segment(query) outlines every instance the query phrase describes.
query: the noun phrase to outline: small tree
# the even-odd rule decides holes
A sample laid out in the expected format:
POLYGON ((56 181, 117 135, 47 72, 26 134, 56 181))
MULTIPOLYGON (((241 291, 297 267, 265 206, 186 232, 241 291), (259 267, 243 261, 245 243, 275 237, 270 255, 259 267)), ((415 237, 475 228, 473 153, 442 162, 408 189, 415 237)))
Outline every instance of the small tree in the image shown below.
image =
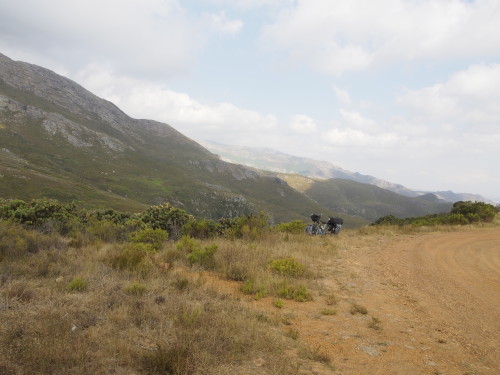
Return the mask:
POLYGON ((183 226, 191 220, 193 220, 192 216, 188 214, 185 210, 173 207, 170 203, 165 203, 163 204, 149 207, 145 212, 141 214, 141 220, 153 229, 162 229, 167 231, 169 235, 169 238, 176 240, 181 236, 183 226))

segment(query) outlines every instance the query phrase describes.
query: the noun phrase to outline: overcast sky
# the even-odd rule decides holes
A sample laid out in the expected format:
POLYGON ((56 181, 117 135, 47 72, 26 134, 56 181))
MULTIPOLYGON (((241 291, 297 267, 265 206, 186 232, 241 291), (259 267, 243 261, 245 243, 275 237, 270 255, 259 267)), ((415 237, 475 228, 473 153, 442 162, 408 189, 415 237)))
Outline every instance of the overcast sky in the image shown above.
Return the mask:
POLYGON ((371 175, 415 189, 478 193, 499 202, 500 195, 500 0, 96 0, 0 0, 0 52, 14 59, 42 65, 74 80, 98 95, 112 101, 132 117, 153 119, 168 123, 194 140, 212 140, 231 145, 266 147, 292 154, 331 162, 345 169, 371 175))

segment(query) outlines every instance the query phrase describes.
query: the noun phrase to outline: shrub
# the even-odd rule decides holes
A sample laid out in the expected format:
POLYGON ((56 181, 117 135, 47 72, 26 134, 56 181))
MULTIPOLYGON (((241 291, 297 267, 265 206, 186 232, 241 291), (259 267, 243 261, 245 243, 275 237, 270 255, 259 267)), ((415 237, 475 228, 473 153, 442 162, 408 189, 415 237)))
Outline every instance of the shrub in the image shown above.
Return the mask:
POLYGON ((388 216, 384 216, 376 220, 372 225, 400 225, 401 221, 400 219, 393 215, 386 215, 388 216))
POLYGON ((401 219, 397 218, 393 215, 384 216, 376 220, 372 225, 397 225, 401 226, 408 225, 416 227, 421 226, 440 225, 444 224, 455 225, 463 225, 478 222, 492 222, 496 214, 494 206, 483 202, 459 201, 454 204, 450 212, 446 214, 435 214, 418 217, 407 218, 401 219))
POLYGON ((273 305, 277 308, 283 308, 284 306, 284 301, 280 299, 276 299, 275 301, 274 299, 273 305))
POLYGON ((123 225, 127 223, 132 217, 131 213, 115 211, 114 209, 106 209, 104 210, 99 210, 88 212, 87 215, 90 218, 94 218, 98 221, 107 221, 111 222, 115 224, 119 224, 123 225))
POLYGON ((150 245, 141 243, 136 243, 127 245, 124 249, 115 254, 111 256, 111 263, 112 267, 121 270, 136 270, 140 264, 154 249, 150 245))
POLYGON ((290 300, 294 300, 298 302, 303 302, 310 301, 313 299, 311 294, 304 285, 298 285, 290 284, 285 281, 276 284, 276 295, 279 297, 290 300))
POLYGON ((304 233, 306 225, 302 220, 295 220, 293 221, 279 224, 276 226, 276 230, 280 232, 289 233, 299 234, 300 233, 304 233))
POLYGON ((224 230, 225 235, 230 238, 241 238, 251 240, 255 240, 260 237, 269 230, 268 222, 269 218, 261 211, 258 215, 250 214, 252 215, 244 216, 240 217, 235 220, 227 220, 225 223, 226 226, 224 230))
POLYGON ((21 257, 31 253, 36 253, 41 250, 48 250, 52 248, 60 249, 66 246, 65 242, 56 234, 47 235, 37 232, 24 229, 21 225, 5 222, 0 220, 0 262, 5 259, 13 259, 21 257))
POLYGON ((139 283, 134 283, 129 285, 125 288, 125 292, 128 294, 136 296, 141 296, 145 293, 147 288, 143 285, 139 283))
POLYGON ((464 215, 457 213, 453 213, 455 214, 449 214, 447 217, 447 223, 453 225, 463 225, 468 223, 468 221, 464 216, 464 215))
POLYGON ((454 203, 450 213, 456 213, 464 215, 470 222, 477 221, 482 221, 489 222, 493 221, 496 213, 493 205, 482 202, 460 201, 455 203, 454 203))
POLYGON ((86 290, 88 286, 88 282, 84 279, 79 277, 75 277, 67 286, 67 290, 71 292, 82 292, 86 290))
POLYGON ((262 298, 268 295, 268 293, 267 289, 264 285, 258 284, 251 280, 246 280, 242 286, 241 291, 245 294, 255 295, 255 298, 258 299, 262 298))
POLYGON ((170 203, 165 203, 165 204, 149 207, 145 212, 140 215, 140 219, 149 226, 155 229, 162 229, 168 231, 169 237, 175 240, 181 236, 183 226, 194 218, 184 210, 173 207, 170 203))
POLYGON ((130 241, 137 243, 142 243, 150 245, 153 250, 159 250, 163 244, 168 238, 168 233, 166 230, 160 229, 146 228, 134 233, 130 237, 130 241))
POLYGON ((199 238, 203 239, 212 238, 217 235, 218 231, 218 224, 212 220, 204 219, 193 219, 186 223, 183 228, 183 234, 195 238, 199 238))
POLYGON ((24 255, 28 252, 29 246, 28 238, 29 233, 19 226, 11 225, 1 222, 0 229, 0 260, 17 258, 24 255))
POLYGON ((273 271, 283 276, 287 276, 298 277, 304 275, 304 267, 299 263, 292 257, 288 257, 286 258, 282 258, 269 261, 269 268, 273 271))
POLYGON ((71 203, 67 204, 62 204, 55 200, 44 199, 36 199, 29 202, 25 202, 21 200, 1 201, 0 216, 5 219, 10 219, 16 222, 32 227, 39 228, 45 225, 50 230, 54 229, 64 234, 68 232, 68 228, 66 225, 73 218, 77 216, 77 212, 75 204, 71 203))
POLYGON ((335 315, 337 314, 336 310, 332 309, 331 309, 326 308, 321 311, 322 316, 323 315, 335 315))
POLYGON ((357 313, 365 315, 368 313, 367 308, 363 306, 356 303, 353 303, 351 306, 350 313, 353 315, 357 314, 357 313))
POLYGON ((188 255, 188 261, 192 264, 198 263, 201 266, 206 269, 213 269, 215 266, 214 255, 217 249, 217 245, 213 244, 213 245, 206 246, 203 250, 197 249, 192 252, 188 255))
POLYGON ((91 241, 95 240, 99 240, 107 242, 111 242, 126 239, 128 230, 124 225, 118 224, 112 221, 108 220, 99 220, 95 218, 91 218, 86 222, 85 226, 80 229, 75 231, 72 233, 73 237, 78 237, 78 234, 83 234, 84 237, 91 241))
POLYGON ((190 253, 201 250, 201 246, 200 242, 187 236, 182 236, 178 242, 177 240, 176 246, 177 250, 182 251, 185 253, 190 253))

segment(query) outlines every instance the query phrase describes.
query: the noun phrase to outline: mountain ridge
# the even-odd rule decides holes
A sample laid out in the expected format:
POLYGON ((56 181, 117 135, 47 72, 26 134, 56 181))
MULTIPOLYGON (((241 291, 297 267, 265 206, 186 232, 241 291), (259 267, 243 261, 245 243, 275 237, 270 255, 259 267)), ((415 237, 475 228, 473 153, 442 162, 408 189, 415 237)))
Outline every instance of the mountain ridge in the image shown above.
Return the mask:
POLYGON ((266 148, 249 147, 228 145, 213 141, 205 141, 198 141, 210 151, 219 155, 223 160, 262 169, 280 173, 299 174, 311 178, 326 179, 335 178, 346 179, 372 185, 403 195, 410 197, 416 197, 428 194, 432 194, 445 201, 453 203, 462 200, 482 201, 488 203, 495 203, 490 200, 478 194, 466 193, 456 193, 450 190, 444 191, 423 191, 410 189, 400 184, 391 182, 369 175, 365 175, 358 172, 351 172, 329 162, 291 155, 286 153, 266 148))
MULTIPOLYGON (((398 215, 411 216, 418 205, 413 198, 375 193, 370 185, 352 182, 326 186, 326 196, 320 204, 319 199, 325 192, 320 181, 310 181, 310 191, 301 191, 292 185, 291 177, 226 162, 196 142, 169 125, 152 120, 133 119, 112 103, 98 97, 76 83, 47 69, 23 62, 16 62, 0 53, 0 197, 25 199, 47 197, 67 201, 76 200, 88 206, 138 211, 150 205, 169 202, 197 216, 210 218, 231 217, 263 211, 275 222, 307 218, 312 212, 321 212, 327 215, 343 215, 351 226, 364 225, 381 213, 397 211, 397 206, 404 206, 398 215), (374 196, 384 199, 370 209, 370 215, 363 215, 363 205, 370 206, 369 199, 374 196), (329 192, 336 189, 344 191, 343 202, 329 192), (363 196, 349 197, 349 190, 357 190, 363 196)), ((425 213, 444 212, 450 206, 428 201, 425 206, 425 213)))
POLYGON ((302 217, 311 211, 322 209, 317 203, 263 172, 224 162, 194 141, 186 137, 169 125, 150 120, 132 119, 112 103, 99 98, 81 86, 47 69, 23 62, 16 62, 1 54, 0 59, 0 150, 0 173, 2 177, 0 196, 18 198, 47 196, 64 200, 81 199, 92 205, 117 204, 121 209, 129 206, 135 210, 148 205, 169 201, 193 214, 212 218, 237 216, 260 210, 269 211, 275 220, 302 217))

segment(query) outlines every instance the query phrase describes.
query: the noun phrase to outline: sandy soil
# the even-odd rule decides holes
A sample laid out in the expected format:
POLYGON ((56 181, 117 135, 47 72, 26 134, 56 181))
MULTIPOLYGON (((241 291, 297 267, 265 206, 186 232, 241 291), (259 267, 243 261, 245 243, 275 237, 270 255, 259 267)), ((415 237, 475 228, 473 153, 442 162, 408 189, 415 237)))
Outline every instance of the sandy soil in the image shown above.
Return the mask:
MULTIPOLYGON (((416 374, 475 374, 500 375, 500 228, 481 228, 461 231, 411 235, 374 235, 343 239, 338 236, 338 254, 334 258, 325 260, 316 268, 323 277, 318 282, 319 294, 313 302, 297 303, 288 301, 280 312, 290 323, 284 330, 292 329, 299 333, 299 339, 321 354, 327 355, 331 360, 331 367, 317 366, 309 369, 309 373, 324 374, 416 374), (350 313, 354 303, 366 307, 367 313, 350 313), (336 315, 324 315, 324 309, 336 310, 336 315), (332 295, 336 295, 339 301, 332 306, 332 295)), ((249 301, 255 308, 273 311, 272 300, 249 301)))

